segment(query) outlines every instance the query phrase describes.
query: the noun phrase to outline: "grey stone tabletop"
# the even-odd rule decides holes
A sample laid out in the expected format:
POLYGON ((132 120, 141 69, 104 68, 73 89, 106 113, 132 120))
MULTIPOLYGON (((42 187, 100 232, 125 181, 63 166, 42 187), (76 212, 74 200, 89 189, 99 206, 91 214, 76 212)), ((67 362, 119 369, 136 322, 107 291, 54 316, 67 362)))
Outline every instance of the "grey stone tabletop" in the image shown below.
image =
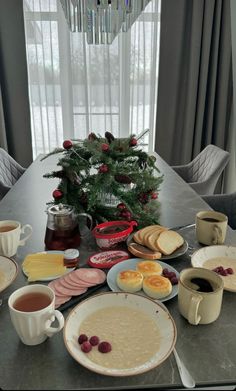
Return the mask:
MULTIPOLYGON (((20 247, 15 259, 19 266, 18 276, 14 282, 0 294, 3 303, 0 308, 0 339, 1 343, 0 356, 0 388, 18 390, 101 390, 142 389, 182 389, 182 384, 173 353, 159 366, 145 373, 127 377, 113 377, 100 375, 90 371, 75 361, 69 354, 64 344, 62 331, 42 344, 30 347, 21 343, 11 324, 7 303, 8 298, 13 291, 19 287, 27 284, 27 279, 20 267, 26 254, 39 251, 44 251, 44 239, 46 224, 46 204, 51 198, 51 193, 57 182, 43 178, 44 173, 55 167, 54 158, 42 161, 36 159, 0 203, 0 219, 11 219, 18 220, 23 224, 30 223, 33 227, 33 233, 31 238, 24 247, 20 247)), ((165 303, 177 326, 177 339, 176 348, 180 357, 193 376, 197 387, 222 387, 236 385, 236 313, 235 309, 236 297, 235 293, 224 291, 222 308, 219 318, 211 324, 195 326, 191 325, 178 313, 177 295, 165 303)), ((160 194, 160 223, 169 227, 192 225, 188 227, 183 227, 180 231, 189 245, 187 252, 179 257, 166 261, 178 271, 191 266, 191 253, 200 246, 195 240, 195 215, 197 211, 210 209, 206 203, 157 155, 157 165, 165 177, 160 194)), ((90 235, 86 238, 82 239, 80 247, 80 265, 86 265, 88 257, 97 251, 96 244, 90 235)), ((236 245, 236 233, 228 227, 226 244, 236 245)), ((73 305, 62 312, 66 318, 72 309, 73 305)), ((105 286, 99 291, 108 291, 109 287, 105 286)))

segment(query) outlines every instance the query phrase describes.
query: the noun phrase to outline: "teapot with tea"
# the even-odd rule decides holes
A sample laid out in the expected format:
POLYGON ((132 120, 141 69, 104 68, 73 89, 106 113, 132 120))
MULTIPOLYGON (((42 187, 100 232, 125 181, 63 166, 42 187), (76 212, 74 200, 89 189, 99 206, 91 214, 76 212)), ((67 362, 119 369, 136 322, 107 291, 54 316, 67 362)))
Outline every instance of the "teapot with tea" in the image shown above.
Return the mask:
POLYGON ((58 250, 63 251, 70 248, 77 248, 80 244, 82 235, 81 235, 79 227, 79 216, 83 216, 86 217, 86 224, 89 223, 89 229, 92 229, 93 222, 92 218, 89 214, 85 213, 76 213, 74 206, 63 204, 59 204, 57 205, 49 206, 46 211, 48 216, 45 237, 44 241, 47 250, 58 250))

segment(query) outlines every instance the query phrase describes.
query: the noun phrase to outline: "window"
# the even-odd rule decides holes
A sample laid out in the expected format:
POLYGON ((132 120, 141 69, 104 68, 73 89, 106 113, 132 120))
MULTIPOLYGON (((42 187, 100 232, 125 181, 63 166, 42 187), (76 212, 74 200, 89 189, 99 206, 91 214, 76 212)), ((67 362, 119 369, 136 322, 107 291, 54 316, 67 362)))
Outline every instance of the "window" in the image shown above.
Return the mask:
POLYGON ((34 159, 39 153, 47 153, 57 147, 61 147, 64 139, 83 139, 91 132, 102 135, 107 131, 112 132, 115 137, 127 137, 129 133, 137 135, 149 128, 143 138, 144 148, 152 150, 154 145, 153 134, 158 73, 160 18, 160 1, 152 0, 128 32, 119 34, 111 45, 87 45, 85 33, 70 33, 59 1, 53 0, 24 0, 24 7, 30 102, 33 148, 34 159))

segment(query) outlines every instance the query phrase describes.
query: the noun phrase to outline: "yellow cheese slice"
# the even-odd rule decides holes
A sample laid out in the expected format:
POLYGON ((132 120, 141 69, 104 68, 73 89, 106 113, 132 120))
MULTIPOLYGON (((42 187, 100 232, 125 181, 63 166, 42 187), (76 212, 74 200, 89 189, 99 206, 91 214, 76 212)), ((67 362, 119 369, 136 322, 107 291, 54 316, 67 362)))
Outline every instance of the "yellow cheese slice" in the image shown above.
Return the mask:
POLYGON ((67 272, 67 268, 64 265, 64 254, 57 254, 39 253, 34 254, 30 254, 26 256, 22 264, 23 270, 28 277, 28 281, 35 281, 53 276, 63 275, 67 272))
POLYGON ((39 262, 39 261, 47 263, 50 262, 61 264, 63 264, 64 258, 64 254, 53 254, 41 253, 37 253, 35 254, 30 254, 26 256, 23 262, 24 265, 29 264, 27 263, 39 262))
POLYGON ((52 274, 52 271, 51 273, 47 270, 41 270, 39 271, 35 271, 28 273, 28 281, 30 282, 40 280, 46 278, 48 278, 52 276, 61 276, 65 274, 66 274, 67 271, 66 270, 62 271, 58 271, 54 270, 52 274))

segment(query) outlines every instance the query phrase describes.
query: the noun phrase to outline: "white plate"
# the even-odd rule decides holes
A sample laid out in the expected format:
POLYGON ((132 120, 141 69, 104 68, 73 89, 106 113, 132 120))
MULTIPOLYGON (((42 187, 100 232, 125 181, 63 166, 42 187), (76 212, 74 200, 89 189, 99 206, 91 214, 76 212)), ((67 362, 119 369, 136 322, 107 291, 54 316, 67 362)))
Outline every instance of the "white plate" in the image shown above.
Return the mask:
MULTIPOLYGON (((184 238, 184 242, 182 246, 180 247, 175 251, 172 254, 168 255, 162 255, 161 260, 165 261, 166 260, 173 259, 185 254, 187 252, 188 248, 188 244, 186 240, 184 238)), ((136 243, 133 239, 133 237, 134 233, 133 233, 128 237, 126 242, 127 246, 131 244, 132 243, 136 243)))
POLYGON ((0 255, 0 292, 1 292, 11 284, 15 279, 17 275, 18 271, 18 266, 16 262, 13 259, 0 255))
MULTIPOLYGON (((140 258, 134 258, 132 259, 126 260, 119 263, 113 266, 109 271, 107 275, 107 283, 110 289, 115 292, 122 292, 119 288, 116 283, 116 278, 118 273, 123 270, 136 269, 136 264, 143 260, 140 258)), ((171 294, 161 299, 158 300, 162 302, 169 300, 174 297, 178 294, 178 284, 174 285, 173 285, 171 294)), ((176 276, 179 280, 179 275, 178 271, 168 264, 165 263, 159 260, 156 261, 161 265, 163 269, 167 267, 169 271, 177 273, 176 274, 176 276)), ((141 291, 139 291, 135 293, 143 296, 148 297, 143 290, 139 290, 141 291)))
MULTIPOLYGON (((107 292, 93 296, 77 305, 69 314, 66 320, 63 332, 65 346, 72 357, 79 363, 90 370, 103 375, 114 376, 128 376, 146 372, 162 363, 168 358, 175 346, 177 335, 174 321, 168 312, 162 307, 161 303, 136 294, 121 292, 116 293, 112 292, 107 292), (154 321, 160 333, 160 344, 159 348, 150 359, 148 359, 141 365, 133 364, 134 366, 130 368, 123 368, 109 367, 93 362, 89 357, 90 353, 83 353, 78 342, 80 326, 84 319, 98 310, 113 307, 127 307, 134 310, 141 310, 154 321)), ((129 343, 122 343, 122 352, 117 353, 125 355, 125 348, 129 349, 129 343)), ((116 348, 114 339, 116 334, 115 332, 111 340, 108 338, 112 346, 112 350, 116 348)), ((103 327, 104 318, 101 318, 99 322, 100 329, 107 326, 107 320, 103 327)), ((109 360, 109 353, 103 353, 107 355, 108 362, 112 367, 113 359, 109 360)), ((145 335, 142 324, 136 322, 136 326, 142 328, 143 335, 145 335)), ((127 334, 127 328, 123 326, 124 339, 127 334)), ((137 343, 143 344, 146 341, 138 340, 137 343)), ((97 350, 97 347, 92 348, 97 350)))
MULTIPOLYGON (((71 268, 67 268, 66 273, 62 274, 60 274, 54 275, 39 279, 36 281, 50 281, 58 278, 66 274, 67 274, 75 269, 75 267, 71 268)), ((47 254, 48 253, 53 253, 58 254, 65 253, 62 251, 57 251, 52 250, 50 251, 46 251, 40 252, 38 253, 43 253, 47 254)), ((28 277, 28 273, 25 271, 23 266, 22 265, 22 269, 25 275, 28 277)))
POLYGON ((224 289, 232 292, 236 292, 236 246, 218 245, 214 245, 212 246, 207 246, 200 249, 194 252, 191 257, 191 263, 193 267, 200 267, 207 268, 211 270, 218 266, 222 266, 225 268, 232 268, 235 274, 225 276, 221 276, 224 281, 224 289), (204 263, 210 260, 214 264, 206 266, 204 263))

